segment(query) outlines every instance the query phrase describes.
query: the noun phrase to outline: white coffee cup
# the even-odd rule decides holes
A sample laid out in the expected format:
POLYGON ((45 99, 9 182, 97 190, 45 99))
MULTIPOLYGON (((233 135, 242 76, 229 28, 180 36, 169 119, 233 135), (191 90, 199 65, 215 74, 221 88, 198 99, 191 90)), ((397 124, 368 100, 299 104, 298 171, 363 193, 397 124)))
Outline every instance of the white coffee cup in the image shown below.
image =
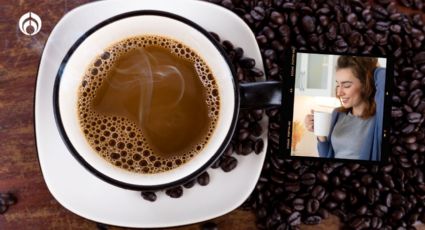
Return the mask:
POLYGON ((239 109, 239 92, 233 77, 233 72, 219 45, 208 32, 189 20, 169 13, 157 11, 137 11, 115 16, 97 25, 81 37, 66 55, 58 72, 54 92, 54 101, 55 115, 59 130, 70 151, 80 163, 96 176, 114 185, 128 189, 142 190, 161 189, 174 186, 195 177, 201 173, 213 163, 220 156, 227 145, 234 131, 239 109), (217 125, 208 143, 201 152, 188 162, 172 170, 155 174, 144 174, 131 172, 114 166, 104 159, 90 146, 85 137, 80 126, 77 113, 78 90, 85 72, 89 64, 110 45, 129 37, 142 35, 156 35, 175 39, 195 50, 207 63, 213 73, 218 86, 221 99, 217 125))
POLYGON ((317 136, 328 136, 330 131, 331 121, 332 116, 331 113, 322 111, 314 111, 314 134, 317 136))

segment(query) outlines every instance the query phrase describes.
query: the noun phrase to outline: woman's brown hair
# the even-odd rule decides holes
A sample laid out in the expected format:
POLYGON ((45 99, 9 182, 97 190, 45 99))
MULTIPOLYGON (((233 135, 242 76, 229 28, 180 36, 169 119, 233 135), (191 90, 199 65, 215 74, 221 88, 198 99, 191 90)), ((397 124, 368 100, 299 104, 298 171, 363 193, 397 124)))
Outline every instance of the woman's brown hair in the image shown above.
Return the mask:
MULTIPOLYGON (((376 91, 375 84, 373 77, 374 70, 377 66, 378 58, 364 57, 344 56, 340 56, 337 61, 336 70, 343 69, 347 68, 351 70, 354 76, 359 79, 362 85, 361 90, 361 99, 366 102, 366 107, 361 116, 361 118, 366 119, 374 115, 376 111, 375 95, 376 91)), ((345 108, 341 106, 338 110, 340 112, 347 112, 351 111, 351 108, 345 108)), ((338 100, 340 98, 337 96, 338 100)))

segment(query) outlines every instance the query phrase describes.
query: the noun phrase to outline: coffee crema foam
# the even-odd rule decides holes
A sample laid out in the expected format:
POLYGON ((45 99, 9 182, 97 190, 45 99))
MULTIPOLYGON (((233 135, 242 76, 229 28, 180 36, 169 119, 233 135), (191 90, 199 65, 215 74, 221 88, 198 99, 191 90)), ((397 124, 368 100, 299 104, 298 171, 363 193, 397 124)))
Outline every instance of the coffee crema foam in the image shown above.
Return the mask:
POLYGON ((218 118, 220 105, 220 97, 218 91, 218 86, 210 69, 204 60, 195 52, 190 48, 175 40, 160 36, 159 35, 130 37, 114 44, 105 50, 102 54, 97 56, 87 69, 78 93, 78 115, 81 128, 89 144, 98 154, 111 163, 116 166, 129 171, 138 173, 149 174, 164 172, 174 169, 187 162, 197 155, 207 144, 216 126, 218 118), (190 146, 185 152, 171 157, 166 157, 155 151, 148 141, 141 128, 134 120, 124 117, 100 113, 93 108, 93 102, 96 97, 97 92, 109 75, 109 73, 114 67, 115 63, 119 58, 135 49, 142 48, 148 48, 153 46, 162 47, 167 49, 171 53, 182 59, 192 62, 199 78, 206 92, 205 98, 208 109, 208 116, 210 120, 210 124, 205 136, 200 139, 194 146, 190 146))

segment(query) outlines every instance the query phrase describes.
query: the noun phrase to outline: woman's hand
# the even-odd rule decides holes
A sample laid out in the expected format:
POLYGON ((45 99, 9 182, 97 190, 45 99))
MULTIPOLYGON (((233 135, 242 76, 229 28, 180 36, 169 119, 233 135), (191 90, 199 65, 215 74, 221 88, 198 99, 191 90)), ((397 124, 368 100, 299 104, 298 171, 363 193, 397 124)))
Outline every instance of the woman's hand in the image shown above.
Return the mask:
POLYGON ((306 129, 311 132, 314 132, 314 115, 313 117, 314 110, 311 110, 311 112, 305 116, 304 123, 306 129))

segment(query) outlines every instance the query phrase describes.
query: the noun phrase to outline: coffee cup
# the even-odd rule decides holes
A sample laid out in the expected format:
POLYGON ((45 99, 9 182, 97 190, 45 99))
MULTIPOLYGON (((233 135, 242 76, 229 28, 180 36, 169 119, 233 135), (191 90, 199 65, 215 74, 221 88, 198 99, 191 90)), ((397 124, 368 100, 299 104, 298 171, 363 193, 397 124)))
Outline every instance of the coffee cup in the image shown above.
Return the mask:
MULTIPOLYGON (((100 23, 81 36, 69 51, 62 62, 55 81, 53 102, 56 122, 60 133, 65 143, 72 154, 85 168, 104 181, 126 189, 139 190, 155 190, 167 188, 182 184, 193 179, 204 171, 219 158, 229 143, 235 129, 240 107, 254 108, 281 105, 281 82, 273 82, 238 85, 232 66, 220 45, 206 30, 188 19, 167 12, 147 10, 124 13, 108 19, 100 23), (180 42, 196 52, 206 63, 212 73, 220 99, 213 130, 208 135, 208 141, 198 153, 185 163, 169 170, 157 173, 139 173, 117 167, 106 160, 99 153, 101 149, 95 149, 84 133, 79 116, 79 99, 81 87, 84 82, 88 66, 110 45, 127 38, 141 35, 166 37, 180 42)), ((100 124, 93 124, 95 130, 103 130, 100 124)))
POLYGON ((328 136, 330 131, 331 121, 331 113, 322 111, 314 111, 314 134, 317 136, 328 136))

